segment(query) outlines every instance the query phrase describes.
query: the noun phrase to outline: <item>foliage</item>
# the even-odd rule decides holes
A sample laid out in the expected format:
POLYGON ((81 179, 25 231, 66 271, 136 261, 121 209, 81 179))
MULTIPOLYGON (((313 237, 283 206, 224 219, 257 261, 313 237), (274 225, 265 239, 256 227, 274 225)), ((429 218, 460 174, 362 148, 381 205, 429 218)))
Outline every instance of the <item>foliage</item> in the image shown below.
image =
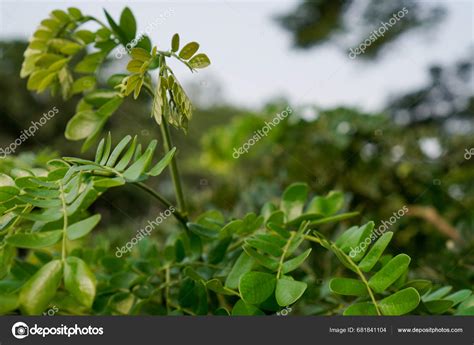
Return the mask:
POLYGON ((85 140, 82 150, 87 150, 100 136, 107 121, 119 108, 124 98, 132 93, 135 100, 143 88, 155 97, 152 115, 160 125, 163 114, 170 124, 185 130, 192 113, 192 106, 187 96, 170 67, 166 64, 166 58, 173 57, 185 64, 192 72, 210 65, 210 59, 203 53, 196 54, 200 45, 196 42, 187 43, 179 52, 179 35, 175 35, 172 43, 173 47, 168 51, 158 51, 147 36, 137 37, 136 21, 130 9, 126 8, 122 12, 119 24, 104 10, 109 26, 94 17, 85 15, 77 8, 69 8, 66 12, 62 10, 54 10, 47 19, 43 20, 33 36, 24 54, 25 58, 22 66, 21 77, 28 77, 27 89, 42 92, 48 89, 54 94, 60 92, 65 100, 76 94, 84 94, 82 100, 78 103, 74 117, 69 121, 65 134, 69 140, 85 140), (127 48, 129 44, 135 40, 139 42, 130 50, 131 60, 126 67, 129 74, 114 74, 108 80, 108 89, 96 89, 97 79, 95 74, 104 63, 109 54, 120 44, 127 48), (83 24, 93 21, 101 26, 95 31, 80 29, 83 24), (157 86, 153 86, 151 72, 158 68, 157 86), (93 47, 95 51, 87 51, 87 47, 93 47))
MULTIPOLYGON (((66 137, 73 140, 86 139, 83 148, 89 147, 101 134, 106 121, 121 105, 125 97, 133 93, 136 99, 144 88, 153 99, 151 114, 160 127, 165 154, 156 164, 152 163, 158 141, 153 139, 143 151, 137 137, 126 136, 114 146, 110 134, 98 143, 94 160, 71 157, 49 160, 43 168, 17 167, 15 158, 0 176, 0 313, 42 314, 49 306, 56 306, 61 314, 131 315, 270 315, 292 304, 306 314, 387 315, 420 314, 473 314, 471 289, 452 292, 450 285, 433 288, 430 281, 412 278, 408 269, 411 259, 407 254, 384 254, 393 235, 389 231, 352 256, 352 249, 373 236, 374 222, 351 227, 341 234, 326 233, 327 226, 350 223, 359 212, 344 212, 348 204, 342 192, 333 191, 325 195, 311 195, 307 183, 294 183, 288 186, 279 198, 266 202, 258 213, 250 212, 241 217, 226 217, 218 210, 207 211, 190 221, 176 161, 176 148, 172 145, 168 123, 185 131, 192 112, 192 104, 166 62, 167 57, 177 58, 192 70, 207 67, 210 62, 206 55, 197 53, 200 44, 192 41, 180 49, 180 37, 174 34, 169 51, 158 51, 147 37, 142 37, 138 46, 132 49, 127 75, 115 75, 110 78, 109 89, 95 89, 96 72, 108 55, 120 43, 125 47, 136 35, 136 21, 128 7, 122 13, 118 25, 106 11, 109 28, 93 17, 85 16, 76 8, 67 11, 55 10, 36 32, 25 54, 22 76, 29 76, 29 90, 60 92, 66 99, 75 93, 85 93, 66 129, 66 137), (138 187, 152 196, 161 205, 167 207, 178 222, 161 242, 141 234, 128 242, 137 245, 135 249, 117 255, 124 242, 119 242, 114 257, 111 237, 106 234, 93 235, 102 215, 93 211, 94 202, 108 190, 127 185, 138 187), (329 295, 315 283, 318 267, 314 264, 325 248, 338 260, 338 269, 330 272, 323 284, 333 292, 329 295), (144 182, 161 175, 165 168, 169 168, 175 191, 177 207, 144 182), (77 29, 86 21, 94 21, 102 27, 95 32, 77 29), (88 44, 93 44, 98 51, 79 57, 88 44), (342 269, 349 269, 358 279, 345 277, 342 269), (154 86, 149 71, 159 69, 154 86), (307 305, 316 307, 313 311, 304 312, 307 305), (74 73, 85 75, 77 79, 74 73)), ((346 140, 339 140, 338 145, 347 145, 346 140)))

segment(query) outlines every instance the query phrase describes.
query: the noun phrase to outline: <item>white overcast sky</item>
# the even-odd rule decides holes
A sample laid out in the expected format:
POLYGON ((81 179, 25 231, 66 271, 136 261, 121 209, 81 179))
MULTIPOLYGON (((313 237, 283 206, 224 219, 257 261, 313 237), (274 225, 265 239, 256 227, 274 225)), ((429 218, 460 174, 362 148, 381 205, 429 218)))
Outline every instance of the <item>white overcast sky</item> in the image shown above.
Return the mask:
POLYGON ((420 32, 404 37, 389 48, 377 62, 365 63, 351 60, 335 46, 326 45, 320 48, 302 51, 291 49, 290 35, 273 20, 275 15, 285 13, 294 8, 298 1, 195 1, 191 2, 175 1, 170 2, 160 1, 44 1, 0 0, 0 39, 28 38, 41 20, 53 9, 71 6, 79 7, 83 12, 105 20, 101 8, 106 8, 116 19, 125 5, 131 7, 139 23, 139 30, 156 21, 160 14, 166 14, 171 8, 173 13, 151 34, 153 43, 167 50, 172 33, 179 32, 183 41, 200 41, 202 51, 207 53, 212 61, 211 67, 192 77, 185 68, 179 68, 178 73, 184 82, 194 78, 201 82, 215 78, 223 85, 226 99, 234 103, 247 106, 260 106, 275 96, 286 96, 296 104, 314 104, 324 107, 351 105, 366 110, 377 110, 382 106, 389 95, 415 88, 427 81, 426 67, 433 63, 449 63, 467 55, 474 45, 474 0, 458 1, 438 1, 448 8, 448 17, 438 28, 428 33, 420 32))

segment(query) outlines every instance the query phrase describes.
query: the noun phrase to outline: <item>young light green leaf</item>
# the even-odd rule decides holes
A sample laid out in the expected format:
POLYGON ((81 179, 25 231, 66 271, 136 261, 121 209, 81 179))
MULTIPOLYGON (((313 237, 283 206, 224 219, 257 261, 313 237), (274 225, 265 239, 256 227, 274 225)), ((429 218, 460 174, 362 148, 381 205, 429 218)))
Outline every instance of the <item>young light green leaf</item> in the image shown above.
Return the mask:
POLYGON ((60 260, 53 260, 38 270, 22 287, 19 297, 20 308, 25 315, 39 315, 44 310, 55 295, 61 281, 63 271, 62 268, 62 264, 60 260))
POLYGON ((172 38, 171 49, 173 52, 177 52, 179 50, 180 40, 179 35, 176 33, 175 33, 172 38))
POLYGON ((307 283, 299 281, 291 280, 287 278, 281 278, 277 280, 276 286, 275 295, 278 305, 282 306, 287 306, 292 304, 298 300, 303 294, 307 287, 307 283))
POLYGON ((210 65, 210 60, 206 54, 201 54, 203 53, 195 55, 190 61, 189 59, 189 65, 193 68, 197 69, 201 69, 206 67, 210 65))
POLYGON ((411 260, 409 256, 405 254, 399 254, 390 260, 381 270, 374 274, 368 282, 369 285, 375 292, 380 293, 384 291, 398 279, 407 269, 411 260))
POLYGON ((187 60, 191 58, 197 51, 199 48, 199 44, 196 42, 190 42, 183 47, 179 53, 179 57, 185 60, 187 60))
POLYGON ((263 302, 272 295, 275 290, 276 279, 274 275, 268 273, 258 272, 247 272, 240 278, 239 285, 239 290, 243 300, 249 304, 258 304, 263 302))

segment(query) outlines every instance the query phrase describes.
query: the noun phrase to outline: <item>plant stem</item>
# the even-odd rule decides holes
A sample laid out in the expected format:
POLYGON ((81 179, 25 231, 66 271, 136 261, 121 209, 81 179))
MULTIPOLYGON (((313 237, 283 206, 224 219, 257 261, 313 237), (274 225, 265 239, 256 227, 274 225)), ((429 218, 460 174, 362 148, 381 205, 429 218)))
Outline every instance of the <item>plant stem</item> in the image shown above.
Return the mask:
POLYGON ((63 214, 64 218, 63 225, 63 229, 62 248, 62 252, 61 256, 63 262, 64 261, 66 257, 66 237, 68 224, 67 207, 64 195, 64 191, 62 183, 59 183, 60 191, 60 197, 62 204, 63 214))
MULTIPOLYGON (((332 243, 328 241, 331 247, 332 251, 337 250, 339 254, 343 255, 345 259, 349 262, 354 269, 354 271, 360 278, 366 287, 366 288, 378 315, 380 316, 382 315, 379 309, 377 302, 365 276, 358 266, 353 261, 349 256, 337 247, 332 243)), ((322 241, 318 238, 313 236, 308 235, 304 235, 304 238, 308 240, 319 244, 325 248, 328 249, 327 247, 323 245, 322 241)))
POLYGON ((186 227, 187 219, 188 218, 184 215, 178 210, 166 199, 158 193, 152 189, 142 182, 132 184, 134 185, 150 194, 151 195, 161 203, 168 208, 175 208, 175 212, 172 212, 175 218, 178 220, 186 227))
MULTIPOLYGON (((176 195, 177 202, 179 210, 186 216, 187 214, 186 206, 182 189, 182 185, 177 164, 176 157, 174 156, 171 161, 169 167, 173 182, 176 195)), ((163 120, 160 127, 162 135, 164 142, 165 153, 168 153, 171 149, 173 147, 169 130, 168 122, 164 119, 163 120)))

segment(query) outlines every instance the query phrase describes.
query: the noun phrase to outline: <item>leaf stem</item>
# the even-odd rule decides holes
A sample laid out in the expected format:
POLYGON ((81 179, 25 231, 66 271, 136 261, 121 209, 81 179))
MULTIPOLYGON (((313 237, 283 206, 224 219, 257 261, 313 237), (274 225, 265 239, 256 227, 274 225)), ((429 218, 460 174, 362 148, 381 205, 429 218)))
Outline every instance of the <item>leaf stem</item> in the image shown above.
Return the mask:
MULTIPOLYGON (((376 309, 377 315, 381 316, 382 315, 380 311, 376 300, 372 290, 369 285, 367 280, 365 276, 358 266, 353 261, 349 256, 337 247, 332 242, 328 241, 329 245, 333 252, 337 250, 340 255, 343 255, 346 260, 350 263, 351 267, 353 267, 354 271, 360 278, 364 284, 373 303, 376 309)), ((319 238, 309 235, 304 235, 304 238, 308 240, 319 244, 325 248, 328 249, 319 238)), ((335 256, 338 257, 338 255, 335 256)))
POLYGON ((284 261, 290 245, 296 233, 295 232, 291 232, 291 234, 283 248, 283 252, 280 258, 280 259, 277 272, 277 277, 275 278, 279 279, 281 276, 282 269, 284 261))
MULTIPOLYGON (((169 167, 174 187, 176 195, 177 202, 179 210, 186 216, 187 214, 186 206, 183 193, 181 181, 176 159, 176 156, 174 156, 171 161, 169 167)), ((168 124, 166 120, 163 120, 160 126, 161 131, 164 143, 164 148, 166 152, 165 153, 169 152, 173 146, 172 144, 171 137, 168 124)))
POLYGON ((61 257, 63 262, 66 258, 66 238, 68 223, 67 211, 67 207, 66 202, 64 196, 64 191, 62 183, 60 181, 59 185, 60 189, 60 197, 62 205, 64 219, 63 224, 63 229, 62 248, 61 257))

